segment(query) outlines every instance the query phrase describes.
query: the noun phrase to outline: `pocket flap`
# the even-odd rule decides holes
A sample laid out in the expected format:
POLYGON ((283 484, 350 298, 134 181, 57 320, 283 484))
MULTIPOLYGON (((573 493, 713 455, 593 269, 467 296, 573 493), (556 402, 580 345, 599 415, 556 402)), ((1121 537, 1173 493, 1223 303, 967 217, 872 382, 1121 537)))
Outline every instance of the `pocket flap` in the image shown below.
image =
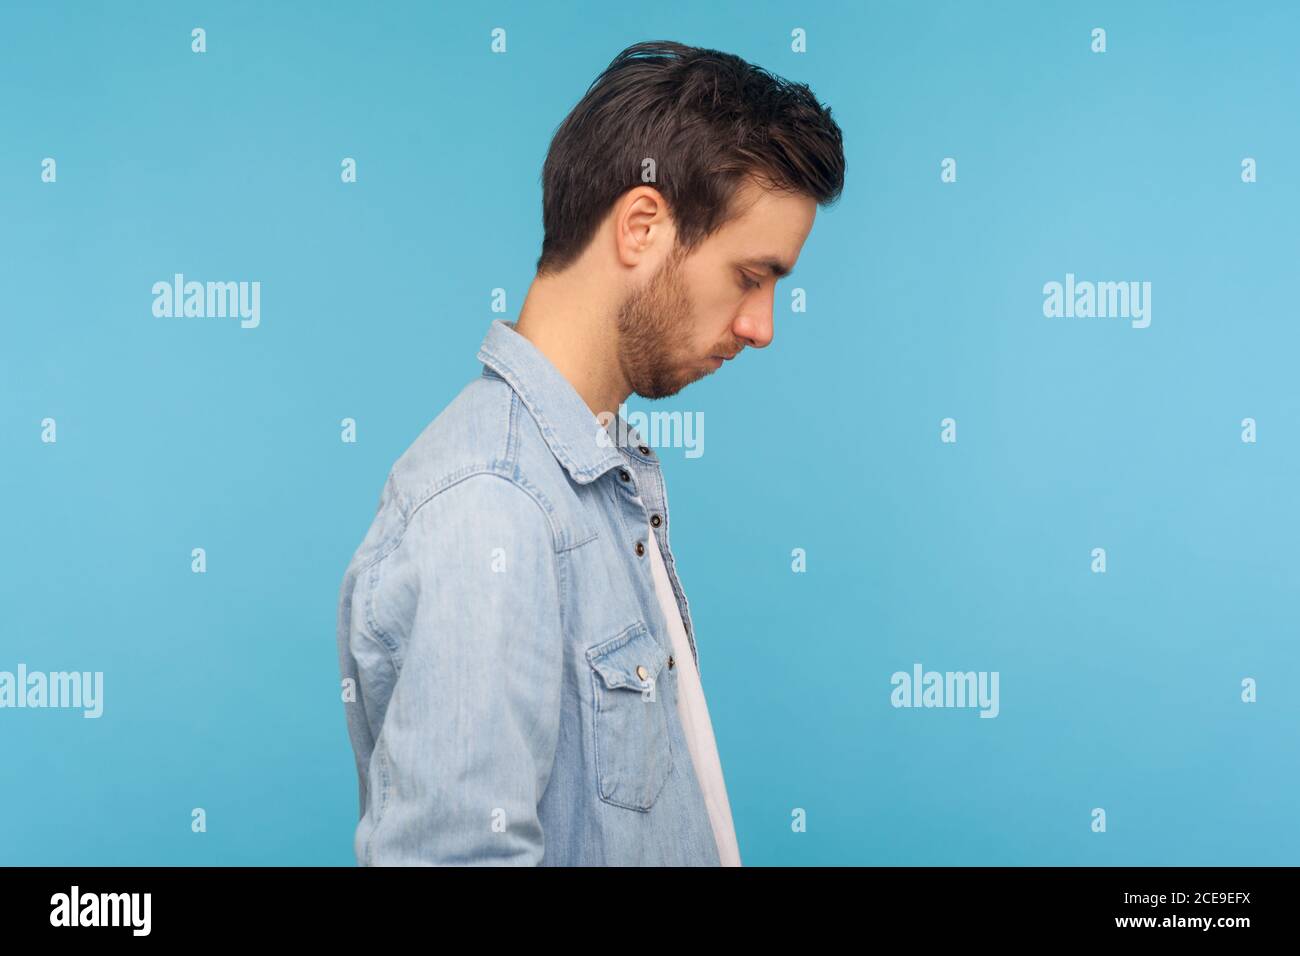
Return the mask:
POLYGON ((659 643, 649 632, 642 622, 630 626, 615 637, 587 650, 586 655, 590 664, 610 689, 625 687, 641 691, 646 685, 644 680, 657 678, 667 658, 667 654, 659 643))

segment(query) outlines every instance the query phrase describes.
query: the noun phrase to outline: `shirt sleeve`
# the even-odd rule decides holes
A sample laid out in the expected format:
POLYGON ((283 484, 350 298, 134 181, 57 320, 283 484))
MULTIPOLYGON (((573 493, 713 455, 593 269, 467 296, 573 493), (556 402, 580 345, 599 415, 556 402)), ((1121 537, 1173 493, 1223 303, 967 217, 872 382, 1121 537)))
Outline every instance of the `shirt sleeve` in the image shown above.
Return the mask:
POLYGON ((383 559, 374 593, 375 617, 398 635, 402 658, 371 762, 372 824, 358 828, 356 854, 364 865, 537 865, 545 849, 537 806, 550 778, 558 739, 563 656, 560 616, 560 578, 550 519, 538 501, 516 484, 495 474, 470 476, 436 495, 413 512, 398 546, 383 559))

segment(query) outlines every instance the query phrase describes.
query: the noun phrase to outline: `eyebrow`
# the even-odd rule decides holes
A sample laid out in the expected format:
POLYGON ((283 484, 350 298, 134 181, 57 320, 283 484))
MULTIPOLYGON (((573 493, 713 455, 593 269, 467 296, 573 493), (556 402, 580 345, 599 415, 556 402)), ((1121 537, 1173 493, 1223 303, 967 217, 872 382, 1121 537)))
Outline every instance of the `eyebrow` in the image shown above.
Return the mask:
POLYGON ((739 265, 750 267, 755 267, 766 270, 770 274, 778 278, 786 277, 793 270, 774 257, 754 257, 740 261, 739 265))

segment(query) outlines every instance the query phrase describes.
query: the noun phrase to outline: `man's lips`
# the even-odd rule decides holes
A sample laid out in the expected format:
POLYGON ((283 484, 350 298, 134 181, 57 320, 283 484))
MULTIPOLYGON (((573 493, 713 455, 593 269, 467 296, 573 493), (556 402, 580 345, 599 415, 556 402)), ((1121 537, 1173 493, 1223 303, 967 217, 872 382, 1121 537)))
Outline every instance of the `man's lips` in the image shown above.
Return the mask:
POLYGON ((707 360, 712 366, 714 370, 718 369, 725 361, 729 361, 737 355, 742 350, 738 350, 729 354, 718 354, 710 355, 707 360))

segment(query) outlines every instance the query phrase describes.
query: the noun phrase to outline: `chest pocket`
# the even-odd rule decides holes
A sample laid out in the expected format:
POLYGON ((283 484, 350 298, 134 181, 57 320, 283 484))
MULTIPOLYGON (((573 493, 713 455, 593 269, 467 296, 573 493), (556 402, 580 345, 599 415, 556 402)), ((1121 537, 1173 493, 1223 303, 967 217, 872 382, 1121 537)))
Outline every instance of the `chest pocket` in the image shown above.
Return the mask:
POLYGON ((668 655, 640 621, 613 638, 587 650, 586 656, 593 672, 595 757, 598 793, 603 801, 617 806, 644 811, 652 807, 673 768, 673 759, 666 709, 670 704, 659 681, 668 655))

